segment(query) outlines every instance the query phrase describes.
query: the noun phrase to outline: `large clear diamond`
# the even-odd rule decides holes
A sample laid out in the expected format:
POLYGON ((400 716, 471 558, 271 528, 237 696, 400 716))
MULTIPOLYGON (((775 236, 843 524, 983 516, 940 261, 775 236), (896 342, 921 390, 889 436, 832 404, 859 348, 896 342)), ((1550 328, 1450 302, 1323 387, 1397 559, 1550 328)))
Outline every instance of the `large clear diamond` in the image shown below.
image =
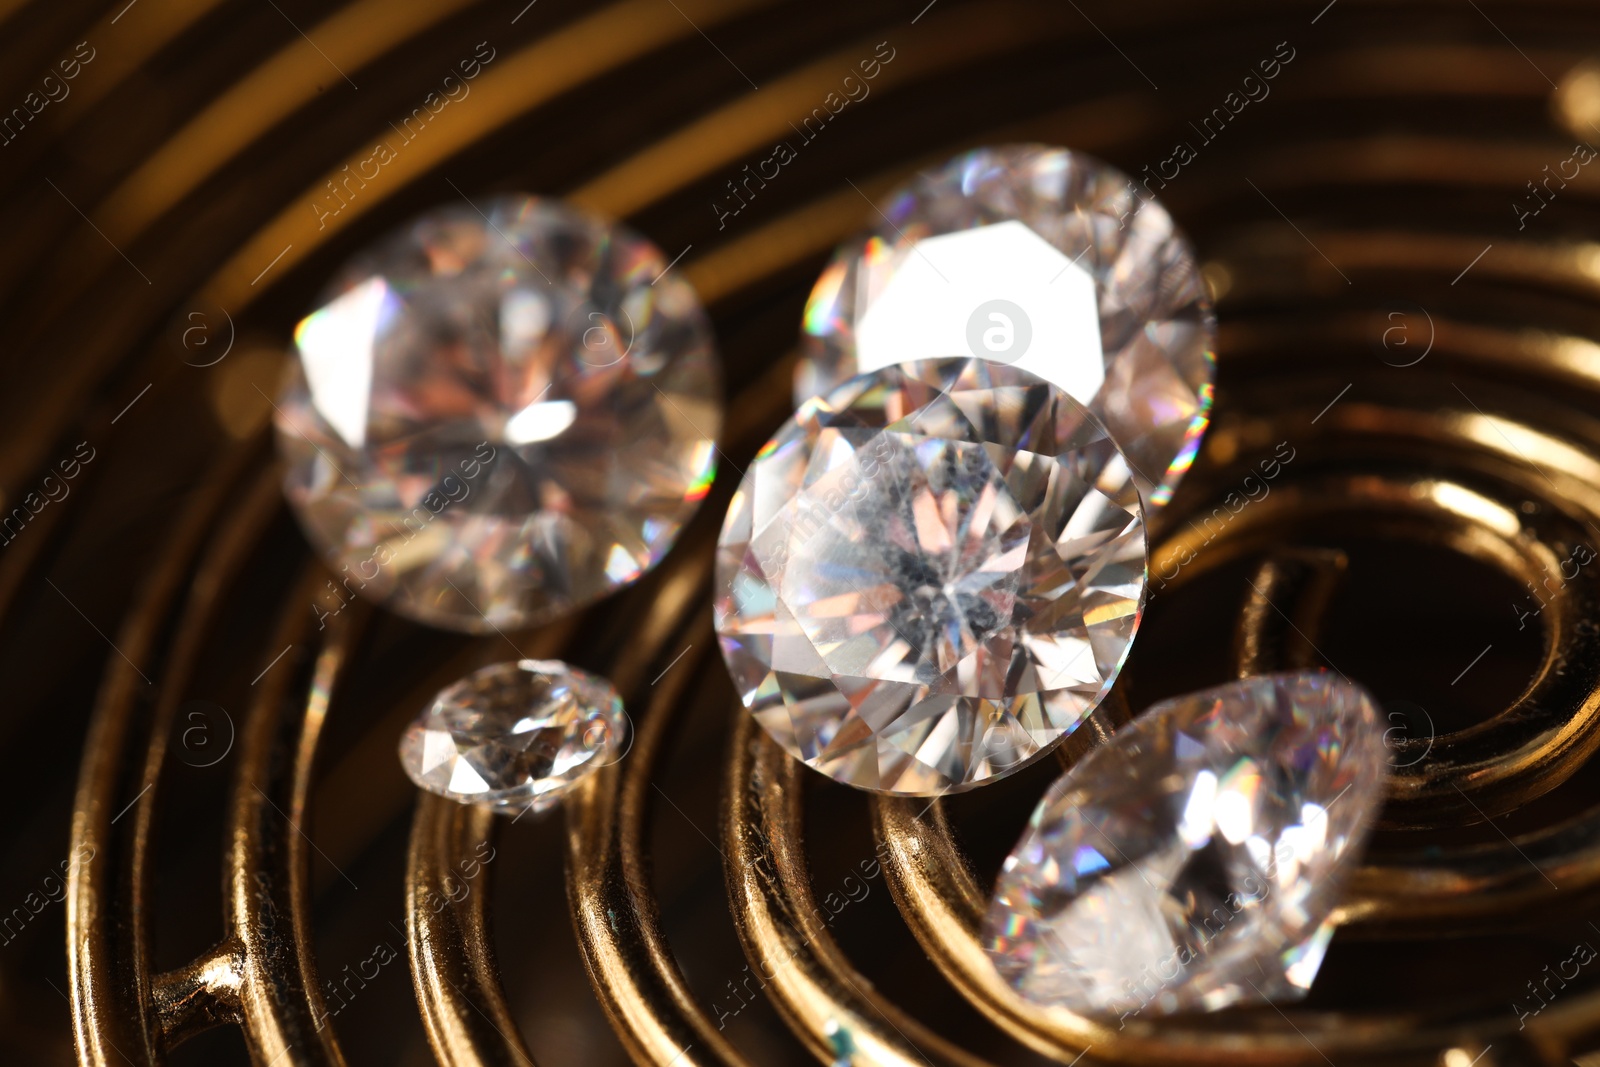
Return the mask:
POLYGON ((887 793, 922 795, 965 789, 1024 765, 1079 725, 1110 688, 1137 625, 1144 591, 1146 550, 1139 499, 1121 455, 1081 404, 1025 371, 973 358, 909 362, 861 376, 802 406, 753 460, 729 509, 719 544, 715 622, 723 652, 744 703, 774 738, 799 759, 846 784, 887 793))
POLYGON ((1049 789, 1003 869, 985 925, 985 945, 1001 974, 1028 999, 1081 1012, 1123 1016, 1214 1009, 1236 1003, 1289 1000, 1303 996, 1319 968, 1344 880, 1356 864, 1383 798, 1386 756, 1378 710, 1364 689, 1329 673, 1302 672, 1251 678, 1157 704, 1073 767, 1049 789))
POLYGON ((821 395, 853 375, 911 358, 969 355, 1015 363, 1058 385, 1093 410, 1126 455, 1147 507, 1164 505, 1191 462, 1207 423, 1214 375, 1213 316, 1192 250, 1149 188, 1090 156, 1044 145, 1011 145, 974 150, 918 177, 888 196, 876 230, 841 247, 813 289, 805 312, 803 355, 796 382, 796 401, 821 395))
POLYGON ((504 812, 541 811, 551 806, 587 772, 614 760, 628 738, 628 725, 621 700, 609 683, 558 661, 521 660, 484 667, 442 690, 403 735, 398 749, 405 772, 423 789, 466 803, 487 803, 504 812))
POLYGON ((720 382, 707 321, 693 291, 653 245, 632 233, 548 201, 510 195, 484 204, 484 215, 467 203, 436 209, 343 267, 317 309, 295 329, 296 356, 277 408, 278 441, 287 465, 286 492, 309 536, 327 552, 344 588, 365 593, 424 623, 471 631, 524 626, 551 618, 634 580, 663 556, 709 486, 720 419, 720 382))

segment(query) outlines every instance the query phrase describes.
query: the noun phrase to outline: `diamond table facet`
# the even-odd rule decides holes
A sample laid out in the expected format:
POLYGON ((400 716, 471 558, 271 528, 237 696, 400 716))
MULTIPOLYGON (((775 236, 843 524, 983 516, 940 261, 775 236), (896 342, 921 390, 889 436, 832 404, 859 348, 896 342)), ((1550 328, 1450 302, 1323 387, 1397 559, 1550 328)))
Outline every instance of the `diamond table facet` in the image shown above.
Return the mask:
POLYGON ((969 355, 1018 365, 1061 387, 1096 414, 1127 457, 1147 507, 1163 506, 1189 466, 1207 424, 1214 374, 1212 311, 1191 247, 1148 188, 1091 156, 1041 145, 1012 145, 976 149, 914 179, 887 197, 877 229, 841 247, 811 292, 804 318, 803 353, 795 388, 796 403, 823 394, 855 374, 911 358, 969 355))
POLYGON ((1383 798, 1387 755, 1377 709, 1367 692, 1334 674, 1302 672, 1251 678, 1157 704, 1071 768, 1048 791, 1002 870, 984 928, 985 946, 1002 977, 1030 1000, 1079 1012, 1127 1017, 1299 999, 1310 988, 1333 930, 1329 920, 1347 876, 1355 868, 1383 798))
POLYGON ((486 666, 442 690, 402 737, 399 751, 404 770, 422 789, 466 803, 488 803, 504 813, 547 810, 587 772, 615 760, 629 734, 622 701, 609 683, 558 661, 523 660, 486 666))
POLYGON ((715 623, 731 675, 747 709, 796 758, 848 785, 888 793, 922 796, 965 789, 1023 766, 1079 725, 1109 690, 1137 626, 1145 581, 1146 549, 1139 500, 1121 455, 1087 412, 1059 389, 1020 369, 973 359, 915 361, 864 375, 803 406, 753 460, 732 503, 719 542, 715 623))
POLYGON ((522 627, 553 618, 636 579, 663 556, 710 486, 720 419, 720 382, 709 326, 695 294, 653 245, 634 234, 550 201, 510 195, 484 204, 484 215, 467 203, 434 210, 359 256, 339 272, 321 305, 295 329, 296 356, 277 407, 278 443, 287 465, 286 493, 309 537, 326 552, 341 584, 429 625, 479 632, 522 627))

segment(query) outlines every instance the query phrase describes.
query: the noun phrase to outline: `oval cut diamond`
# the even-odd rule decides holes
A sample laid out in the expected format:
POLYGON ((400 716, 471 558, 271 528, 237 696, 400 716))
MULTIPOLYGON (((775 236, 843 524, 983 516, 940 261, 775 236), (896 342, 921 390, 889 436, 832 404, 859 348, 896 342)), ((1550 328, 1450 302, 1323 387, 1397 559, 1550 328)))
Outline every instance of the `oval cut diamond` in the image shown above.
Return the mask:
POLYGON ((921 796, 965 789, 1025 765, 1075 727, 1098 705, 1119 670, 1141 613, 1147 556, 1140 504, 1122 456, 1086 410, 1057 388, 1017 368, 968 358, 911 362, 863 375, 803 406, 753 460, 729 509, 719 543, 715 622, 724 656, 743 702, 776 740, 805 763, 853 787, 921 796))
POLYGON ((1213 314, 1191 247, 1147 188, 1091 156, 1041 145, 1011 145, 976 149, 915 178, 886 197, 879 228, 841 246, 813 289, 804 314, 803 357, 796 376, 796 402, 824 394, 853 375, 917 357, 968 355, 1018 365, 1061 387, 1096 414, 1125 454, 1147 507, 1162 506, 1190 465, 1208 421, 1214 375, 1213 314))
POLYGON ((316 310, 295 328, 296 356, 278 404, 277 441, 287 465, 286 494, 308 536, 326 552, 342 584, 429 625, 479 632, 527 626, 558 616, 636 579, 665 554, 709 487, 720 420, 720 382, 708 323, 693 291, 652 244, 632 233, 550 201, 508 195, 485 204, 486 215, 465 203, 432 211, 343 267, 316 310))
POLYGON ((1238 1003, 1299 999, 1309 989, 1333 929, 1329 920, 1348 874, 1354 869, 1383 799, 1387 755, 1376 705, 1363 689, 1331 673, 1301 672, 1255 677, 1159 703, 1078 762, 1050 788, 1002 870, 984 928, 985 945, 1000 974, 1026 998, 1075 1011, 1126 1017, 1212 1009, 1238 1003))
POLYGON ((523 660, 487 666, 444 688, 402 736, 399 748, 403 769, 420 788, 465 803, 487 803, 504 812, 540 811, 550 807, 588 771, 614 761, 627 737, 627 722, 621 699, 608 682, 558 661, 523 660))

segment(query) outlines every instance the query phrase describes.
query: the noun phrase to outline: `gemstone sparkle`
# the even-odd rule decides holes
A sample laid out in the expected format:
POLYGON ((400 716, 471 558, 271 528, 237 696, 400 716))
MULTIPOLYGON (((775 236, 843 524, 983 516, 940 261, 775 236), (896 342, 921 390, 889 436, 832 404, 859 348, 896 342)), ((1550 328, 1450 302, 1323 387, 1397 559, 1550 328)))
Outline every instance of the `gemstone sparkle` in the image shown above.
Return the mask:
POLYGON ((1085 1013, 1123 1016, 1221 1008, 1228 1004, 1299 999, 1310 987, 1332 933, 1330 918, 1382 804, 1387 753, 1376 707, 1367 692, 1333 674, 1302 672, 1251 678, 1159 703, 1078 762, 1050 788, 1003 868, 984 927, 985 946, 1000 974, 1028 999, 1085 1013))
POLYGON ((615 760, 629 734, 622 701, 608 682, 558 661, 523 660, 487 666, 443 689, 403 735, 398 749, 404 770, 420 788, 466 803, 487 803, 504 812, 540 811, 550 807, 586 773, 615 760))
POLYGON ((1120 453, 1082 407, 1060 390, 1022 370, 972 358, 909 362, 860 376, 800 409, 756 456, 731 504, 719 542, 715 622, 723 653, 745 706, 788 751, 821 772, 859 788, 913 796, 962 790, 1019 768, 1078 726, 1109 690, 1136 629, 1144 590, 1146 550, 1140 503, 1120 453))
POLYGON ((1126 455, 1147 507, 1163 506, 1190 464, 1208 421, 1214 375, 1211 304, 1190 246, 1159 203, 1125 174, 1089 156, 1043 145, 1008 145, 974 150, 918 176, 886 197, 879 228, 841 246, 811 292, 804 317, 803 354, 794 389, 797 402, 818 396, 855 374, 908 359, 969 354, 1016 364, 1058 385, 1094 412, 1126 455))
POLYGON ((644 238, 550 201, 507 195, 474 208, 465 203, 431 211, 348 263, 295 332, 295 358, 277 406, 277 443, 287 465, 285 492, 303 527, 349 587, 428 625, 478 632, 527 626, 553 618, 634 580, 663 557, 709 487, 720 420, 720 382, 708 323, 690 286, 644 238))

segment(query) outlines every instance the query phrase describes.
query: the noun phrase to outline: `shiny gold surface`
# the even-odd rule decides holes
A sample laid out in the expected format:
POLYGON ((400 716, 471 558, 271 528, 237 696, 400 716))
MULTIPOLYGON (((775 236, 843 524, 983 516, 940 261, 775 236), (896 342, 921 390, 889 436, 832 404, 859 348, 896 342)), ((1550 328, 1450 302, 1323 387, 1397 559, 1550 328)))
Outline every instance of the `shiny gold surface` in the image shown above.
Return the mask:
POLYGON ((889 1064, 946 1063, 968 1067, 985 1062, 951 1045, 913 1018, 873 994, 871 982, 853 968, 827 930, 822 909, 810 888, 800 828, 804 769, 767 736, 749 716, 738 715, 725 791, 728 805, 724 827, 727 880, 735 922, 756 971, 795 1034, 825 1061, 833 1052, 826 1038, 830 1026, 847 1029, 866 1062, 889 1064))
POLYGON ((864 1063, 1560 1064, 1600 1049, 1600 976, 1581 975, 1537 1002, 1529 991, 1600 918, 1600 569, 1551 580, 1579 543, 1600 547, 1600 171, 1586 166, 1520 227, 1516 208, 1596 121, 1598 12, 1586 2, 1091 5, 979 3, 807 5, 753 0, 308 5, 152 0, 101 6, 0 0, 0 87, 10 108, 83 39, 98 50, 66 96, 0 148, 0 310, 12 358, 1 367, 0 503, 15 509, 82 440, 97 458, 0 551, 0 648, 13 690, 0 715, 1 784, 0 909, 25 904, 47 870, 68 872, 62 904, 0 935, 0 1062, 55 1064, 778 1064, 830 1061, 843 1031, 864 1063), (831 245, 873 217, 869 203, 914 169, 970 145, 1025 137, 1075 145, 1135 172, 1157 161, 1281 39, 1298 57, 1161 195, 1197 244, 1221 295, 1216 421, 1188 482, 1157 523, 1144 632, 1111 701, 1061 752, 1060 767, 1153 699, 1271 665, 1326 664, 1432 715, 1399 731, 1384 828, 1352 886, 1327 968, 1306 1005, 1111 1025, 1026 1006, 989 971, 975 932, 994 870, 1052 769, 951 801, 847 803, 783 756, 734 706, 707 621, 712 541, 738 470, 784 416, 801 301, 831 245), (356 604, 319 627, 307 606, 327 581, 283 513, 262 420, 287 331, 337 261, 417 209, 512 188, 569 196, 630 221, 675 256, 713 310, 732 383, 720 481, 677 551, 638 588, 546 630, 471 640, 428 634, 356 604), (476 665, 515 655, 563 656, 613 678, 634 720, 635 745, 550 819, 513 822, 415 795, 393 764, 397 732, 435 688, 476 665), (882 40, 897 51, 872 88, 722 229, 710 204, 882 40), (334 216, 319 220, 313 203, 481 40, 497 55, 455 104, 334 216), (831 916, 834 872, 866 864, 888 889, 831 916), (230 731, 222 757, 196 746, 195 701, 214 701, 230 731), (1295 451, 1269 491, 1238 503, 1279 443, 1295 451), (399 956, 368 979, 374 937, 399 956), (183 347, 196 312, 213 349, 183 347))
POLYGON ((455 1067, 531 1064, 533 1060, 516 1035, 516 1025, 502 991, 490 935, 485 891, 456 894, 469 870, 494 856, 494 814, 487 809, 463 806, 430 796, 419 798, 410 847, 407 893, 408 941, 418 1000, 430 1041, 442 1064, 455 1067))

